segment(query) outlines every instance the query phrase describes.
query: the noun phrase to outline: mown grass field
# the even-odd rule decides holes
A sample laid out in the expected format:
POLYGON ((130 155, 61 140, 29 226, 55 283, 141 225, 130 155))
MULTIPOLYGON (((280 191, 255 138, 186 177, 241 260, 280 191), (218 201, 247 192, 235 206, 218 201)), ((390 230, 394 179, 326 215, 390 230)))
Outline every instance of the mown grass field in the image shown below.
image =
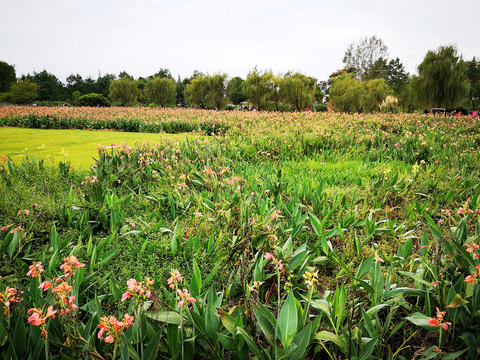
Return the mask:
MULTIPOLYGON (((212 112, 198 110, 1 108, 0 124, 40 129, 65 128, 134 130, 140 138, 150 133, 160 141, 100 148, 92 168, 71 169, 68 159, 50 167, 32 158, 21 163, 3 155, 0 166, 1 283, 3 313, 0 325, 0 348, 4 357, 82 357, 161 358, 310 359, 317 358, 348 359, 475 358, 480 344, 478 317, 480 313, 479 259, 479 121, 469 117, 447 118, 418 115, 212 112), (181 131, 202 136, 180 136, 180 141, 153 132, 181 131), (58 311, 54 320, 46 311, 58 311)), ((127 132, 87 132, 124 138, 127 132)))
POLYGON ((98 148, 104 146, 110 146, 123 143, 131 145, 144 142, 156 143, 161 142, 167 139, 172 141, 185 140, 186 136, 161 134, 117 132, 110 131, 39 129, 31 129, 7 127, 2 127, 0 130, 0 137, 2 140, 0 144, 0 154, 10 157, 15 164, 21 163, 26 157, 35 158, 39 160, 43 159, 45 163, 52 165, 56 165, 61 161, 63 162, 68 161, 74 168, 79 169, 87 170, 95 163, 93 158, 98 157, 98 148))

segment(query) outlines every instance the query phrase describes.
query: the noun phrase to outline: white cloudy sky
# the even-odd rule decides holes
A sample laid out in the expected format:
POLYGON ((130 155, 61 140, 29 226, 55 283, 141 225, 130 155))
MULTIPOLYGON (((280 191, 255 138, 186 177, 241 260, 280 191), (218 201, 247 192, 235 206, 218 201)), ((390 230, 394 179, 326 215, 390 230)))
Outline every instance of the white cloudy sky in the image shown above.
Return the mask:
POLYGON ((63 80, 72 73, 78 73, 84 77, 108 73, 117 74, 124 70, 136 77, 150 75, 162 68, 169 68, 174 76, 188 77, 195 69, 211 74, 220 72, 243 77, 256 65, 261 69, 271 69, 275 74, 294 69, 323 81, 333 72, 342 67, 342 58, 348 45, 362 37, 377 34, 389 48, 390 58, 399 57, 410 73, 414 72, 428 50, 437 49, 440 45, 455 44, 468 61, 474 56, 480 57, 480 0, 405 0, 401 1, 307 0, 246 0, 242 1, 206 0, 0 0, 0 60, 15 65, 17 76, 45 69, 63 80))

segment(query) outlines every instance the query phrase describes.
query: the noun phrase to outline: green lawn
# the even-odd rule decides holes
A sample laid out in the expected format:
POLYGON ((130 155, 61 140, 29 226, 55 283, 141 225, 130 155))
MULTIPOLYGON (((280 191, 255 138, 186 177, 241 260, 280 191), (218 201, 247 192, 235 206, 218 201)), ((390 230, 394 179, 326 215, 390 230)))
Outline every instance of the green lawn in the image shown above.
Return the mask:
POLYGON ((154 143, 162 142, 167 139, 172 140, 178 139, 183 140, 187 137, 193 137, 197 135, 178 134, 172 135, 168 134, 134 133, 106 131, 33 129, 4 127, 0 127, 0 156, 5 155, 9 157, 15 162, 21 162, 24 157, 43 159, 47 162, 57 163, 59 161, 64 161, 65 157, 77 169, 81 168, 85 169, 93 164, 93 158, 97 156, 97 149, 99 145, 104 146, 111 146, 112 143, 118 144, 125 143, 133 146, 136 142, 141 142, 146 141, 154 143))

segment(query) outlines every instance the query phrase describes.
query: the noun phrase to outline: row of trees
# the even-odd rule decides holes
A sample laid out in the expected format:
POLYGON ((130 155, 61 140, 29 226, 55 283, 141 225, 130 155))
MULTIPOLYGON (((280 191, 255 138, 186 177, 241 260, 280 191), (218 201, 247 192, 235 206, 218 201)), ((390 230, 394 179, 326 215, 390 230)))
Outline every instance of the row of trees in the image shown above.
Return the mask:
POLYGON ((480 93, 480 62, 475 57, 469 61, 465 61, 454 46, 441 46, 435 51, 428 51, 422 62, 417 68, 418 73, 412 75, 408 74, 398 58, 388 60, 388 47, 376 36, 362 38, 348 47, 343 60, 345 68, 331 75, 327 85, 329 98, 333 106, 339 110, 350 112, 361 109, 365 111, 379 111, 386 98, 390 95, 394 96, 395 102, 405 111, 412 111, 416 109, 437 107, 448 108, 463 107, 478 108, 480 93))
POLYGON ((398 105, 404 111, 412 111, 419 108, 464 106, 475 108, 479 107, 480 87, 480 61, 474 59, 465 62, 454 46, 441 47, 435 51, 428 51, 416 74, 408 74, 399 58, 389 59, 388 48, 380 38, 374 36, 363 38, 347 47, 343 61, 344 68, 330 75, 329 80, 318 82, 315 78, 296 72, 275 75, 270 71, 255 68, 250 71, 245 80, 240 77, 228 78, 226 74, 205 75, 196 70, 191 77, 175 80, 168 69, 161 69, 156 73, 145 78, 141 77, 137 79, 125 72, 121 72, 118 77, 112 74, 99 75, 97 79, 85 78, 77 74, 68 76, 65 85, 54 75, 45 71, 23 75, 17 80, 14 67, 4 62, 0 62, 0 102, 28 103, 34 101, 65 101, 75 105, 108 104, 107 98, 120 105, 151 104, 162 106, 189 105, 201 108, 222 109, 228 104, 239 104, 247 100, 255 108, 261 110, 302 110, 327 99, 336 110, 349 112, 362 111, 368 112, 394 108, 398 105), (385 99, 389 96, 391 101, 387 107, 385 99))

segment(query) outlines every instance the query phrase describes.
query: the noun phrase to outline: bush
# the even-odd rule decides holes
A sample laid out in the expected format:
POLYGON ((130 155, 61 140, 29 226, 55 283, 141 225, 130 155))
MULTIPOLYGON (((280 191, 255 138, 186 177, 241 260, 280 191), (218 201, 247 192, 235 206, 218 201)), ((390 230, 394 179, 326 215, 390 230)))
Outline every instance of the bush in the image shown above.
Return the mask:
POLYGON ((94 93, 90 93, 82 96, 79 99, 79 106, 89 106, 93 107, 98 106, 107 107, 111 106, 111 105, 108 99, 103 96, 104 95, 94 93))
POLYGON ((323 112, 327 111, 327 106, 323 104, 317 104, 319 105, 315 105, 314 108, 316 112, 323 112))
POLYGON ((225 110, 229 111, 234 110, 236 109, 235 105, 229 104, 225 106, 224 110, 225 110))
POLYGON ((0 103, 12 103, 13 101, 12 96, 10 92, 6 92, 4 93, 0 93, 0 103))

